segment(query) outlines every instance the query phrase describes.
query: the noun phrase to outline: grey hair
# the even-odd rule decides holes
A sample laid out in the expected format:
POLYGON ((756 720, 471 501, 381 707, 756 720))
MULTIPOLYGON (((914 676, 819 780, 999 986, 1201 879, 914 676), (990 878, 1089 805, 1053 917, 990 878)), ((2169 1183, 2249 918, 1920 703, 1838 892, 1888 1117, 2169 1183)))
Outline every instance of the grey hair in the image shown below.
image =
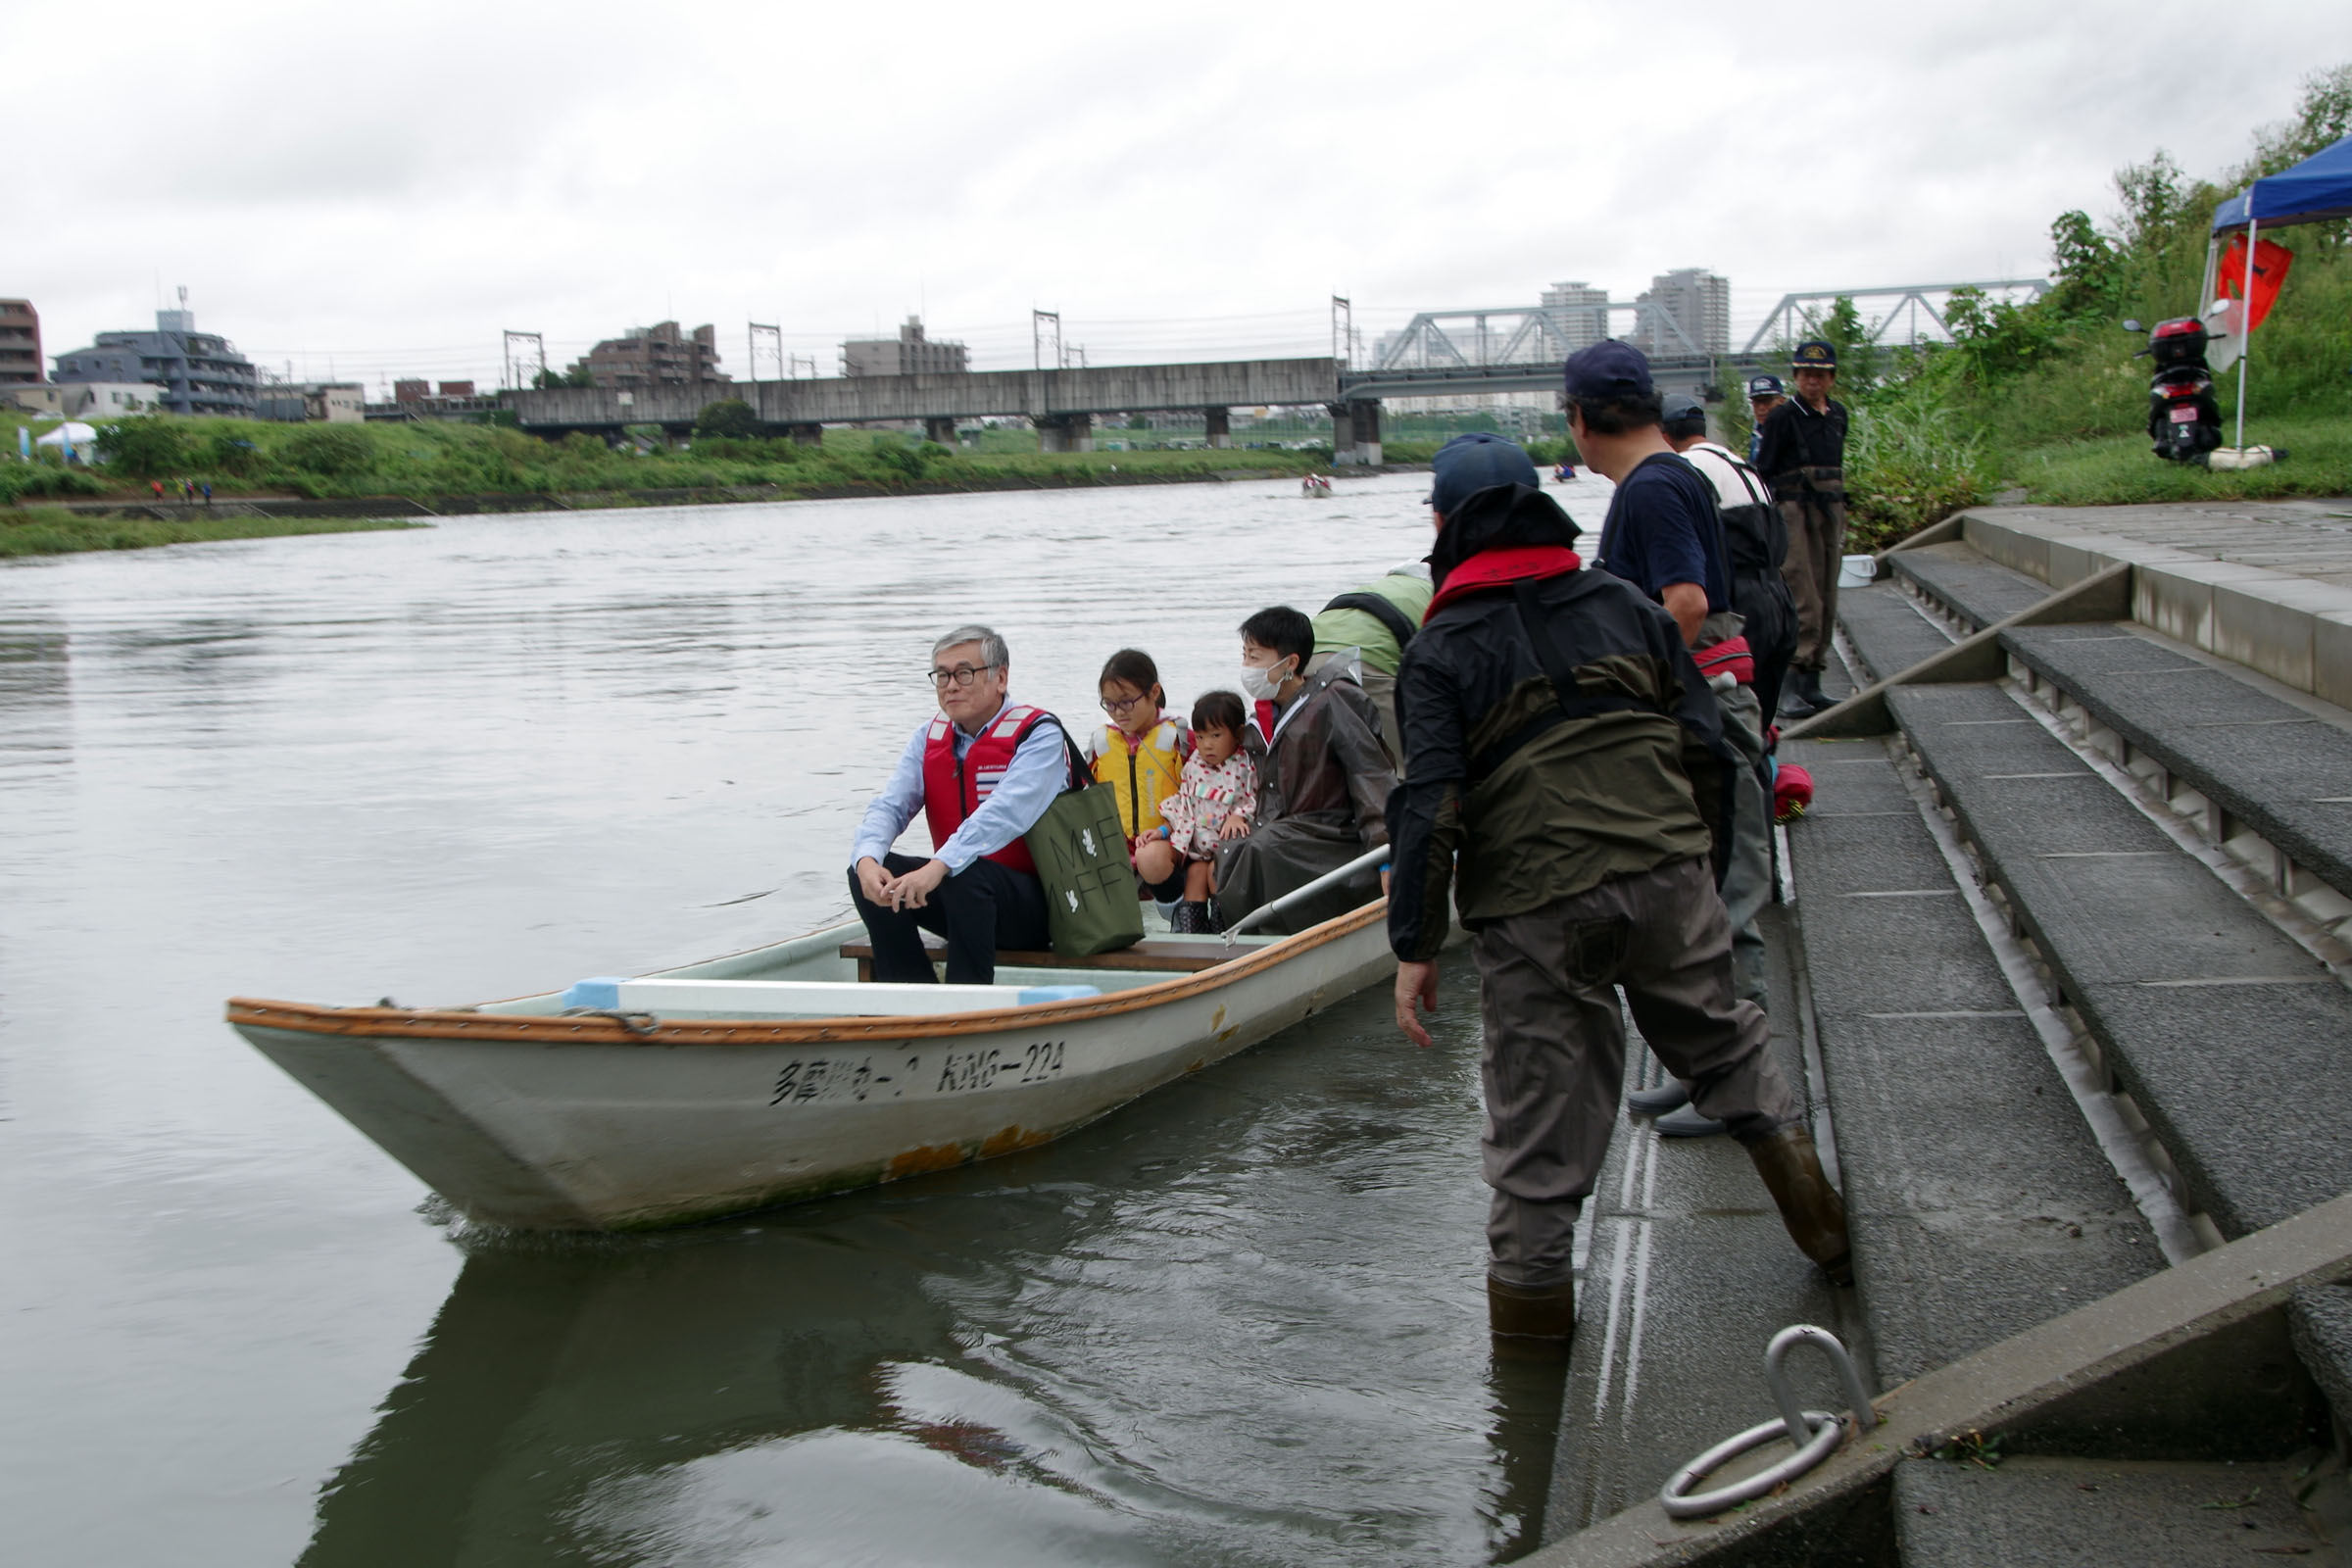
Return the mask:
POLYGON ((1008 648, 1001 635, 986 625, 968 624, 952 630, 935 641, 931 652, 934 660, 951 648, 976 642, 982 647, 984 664, 993 667, 1004 667, 1008 662, 1008 648))

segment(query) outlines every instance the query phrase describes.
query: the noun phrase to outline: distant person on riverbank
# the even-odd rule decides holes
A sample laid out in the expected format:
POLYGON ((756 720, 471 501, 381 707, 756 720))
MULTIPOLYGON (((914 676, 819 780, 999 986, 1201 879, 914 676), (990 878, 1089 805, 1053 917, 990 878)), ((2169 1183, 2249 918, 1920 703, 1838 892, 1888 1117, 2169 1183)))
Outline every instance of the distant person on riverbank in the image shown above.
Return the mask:
POLYGON ((1162 906, 1176 904, 1185 897, 1185 865, 1170 847, 1159 804, 1174 791, 1195 742, 1183 723, 1164 712, 1166 698, 1152 658, 1138 649, 1122 649, 1110 656, 1098 678, 1101 706, 1111 721, 1090 736, 1084 754, 1096 779, 1112 786, 1131 857, 1142 889, 1162 906))
POLYGON ((209 508, 213 501, 213 494, 212 487, 208 481, 201 485, 201 489, 204 505, 209 508))
POLYGON ((1248 750, 1249 719, 1240 698, 1230 691, 1213 690, 1198 698, 1192 713, 1193 754, 1184 764, 1176 792, 1160 803, 1163 840, 1184 867, 1183 899, 1171 916, 1171 930, 1182 933, 1211 932, 1208 903, 1214 889, 1214 856, 1224 844, 1244 837, 1250 831, 1257 805, 1258 771, 1248 750))
MULTIPOLYGON (((1260 773, 1256 826, 1250 836, 1221 846, 1214 874, 1217 924, 1225 929, 1257 908, 1387 844, 1386 802, 1396 779, 1393 761, 1379 731, 1379 712, 1357 679, 1357 660, 1337 658, 1309 676, 1316 636, 1308 616, 1292 607, 1275 606, 1253 614, 1242 624, 1242 682, 1249 697, 1270 704, 1269 738, 1260 773)), ((1368 868, 1254 930, 1293 933, 1379 898, 1384 878, 1368 868)))
POLYGON ((1747 389, 1751 417, 1747 457, 1748 465, 1756 466, 1762 435, 1762 427, 1772 409, 1785 400, 1786 392, 1780 377, 1768 374, 1760 374, 1749 379, 1747 389))
POLYGON ((1826 341, 1808 340, 1794 350, 1792 370, 1797 394, 1775 407, 1760 426, 1755 466, 1771 485, 1788 533, 1788 555, 1785 573, 1799 615, 1798 640, 1779 717, 1802 719, 1833 705, 1819 684, 1835 635, 1838 584, 1846 534, 1846 505, 1842 462, 1848 423, 1847 408, 1832 400, 1837 365, 1835 347, 1826 341))
POLYGON ((1402 563, 1375 581, 1333 598, 1312 620, 1316 650, 1305 670, 1312 677, 1334 659, 1352 649, 1360 656, 1359 682, 1379 712, 1381 734, 1393 758, 1401 758, 1401 740, 1395 710, 1395 677, 1405 646, 1410 640, 1434 591, 1425 563, 1402 563))
MULTIPOLYGON (((1626 1005, 1649 1047, 1745 1147, 1800 1248, 1836 1278, 1849 1268, 1843 1208, 1822 1171, 1800 1104, 1778 1065, 1761 1009, 1733 994, 1730 928, 1713 878, 1714 842, 1725 826, 1723 776, 1741 762, 1721 738, 1719 705, 1689 652, 1680 618, 1616 572, 1580 570, 1577 525, 1538 485, 1489 469, 1491 479, 1437 513, 1436 594, 1398 678, 1409 772, 1393 797, 1395 870, 1389 912, 1397 1027, 1420 1047, 1432 1044, 1418 1013, 1436 1008, 1436 958, 1446 938, 1449 891, 1472 937, 1484 1020, 1484 1176, 1490 1187, 1488 1296, 1493 1333, 1559 1341, 1574 1333, 1573 1228, 1607 1152, 1624 1070, 1626 1005)), ((1569 367, 1570 422, 1586 460, 1627 489, 1644 489, 1598 432, 1657 431, 1658 400, 1625 361, 1606 354, 1569 367)), ((1660 466, 1704 487, 1670 452, 1660 466)))
POLYGON ((882 791, 867 808, 855 838, 849 889, 874 950, 873 978, 884 983, 933 983, 937 980, 920 936, 927 928, 947 940, 946 979, 951 984, 991 984, 998 950, 1043 950, 1051 942, 1045 895, 1024 837, 1071 781, 1066 737, 1058 719, 1043 710, 1008 704, 1008 647, 994 630, 969 624, 947 633, 933 646, 929 678, 941 710, 915 730, 882 791), (929 858, 893 853, 890 847, 920 810, 927 821, 935 850, 929 858))

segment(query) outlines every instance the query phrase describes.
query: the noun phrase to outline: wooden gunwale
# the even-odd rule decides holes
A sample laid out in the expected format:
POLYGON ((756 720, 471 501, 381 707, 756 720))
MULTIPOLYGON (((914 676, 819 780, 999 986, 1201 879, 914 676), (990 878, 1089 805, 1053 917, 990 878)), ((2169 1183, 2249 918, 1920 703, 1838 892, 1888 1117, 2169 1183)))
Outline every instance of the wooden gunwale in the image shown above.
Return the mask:
POLYGON ((699 1019, 660 1023, 642 1033, 612 1017, 478 1013, 465 1010, 342 1006, 241 997, 228 999, 225 1017, 230 1024, 351 1038, 407 1038, 547 1045, 652 1046, 762 1045, 981 1035, 1073 1023, 1146 1009, 1211 992, 1386 919, 1386 898, 1203 971, 1095 998, 942 1014, 786 1020, 699 1019))

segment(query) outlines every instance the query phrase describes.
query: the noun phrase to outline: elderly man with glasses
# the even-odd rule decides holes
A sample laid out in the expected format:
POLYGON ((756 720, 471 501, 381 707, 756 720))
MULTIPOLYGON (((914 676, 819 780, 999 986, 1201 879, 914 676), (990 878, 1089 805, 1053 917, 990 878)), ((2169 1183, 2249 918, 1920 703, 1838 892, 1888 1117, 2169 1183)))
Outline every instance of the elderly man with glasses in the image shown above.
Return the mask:
POLYGON ((930 676, 942 711, 916 729, 883 790, 868 806, 856 836, 850 881, 853 901, 870 935, 875 981, 920 984, 936 980, 920 932, 927 928, 948 940, 946 978, 950 984, 992 984, 998 950, 1043 950, 1049 943, 1047 902, 1024 837, 1071 781, 1068 745, 1058 718, 1044 710, 1008 704, 1008 648, 995 630, 974 624, 950 631, 933 646, 930 676), (929 858, 892 853, 890 847, 921 810, 935 846, 929 858))

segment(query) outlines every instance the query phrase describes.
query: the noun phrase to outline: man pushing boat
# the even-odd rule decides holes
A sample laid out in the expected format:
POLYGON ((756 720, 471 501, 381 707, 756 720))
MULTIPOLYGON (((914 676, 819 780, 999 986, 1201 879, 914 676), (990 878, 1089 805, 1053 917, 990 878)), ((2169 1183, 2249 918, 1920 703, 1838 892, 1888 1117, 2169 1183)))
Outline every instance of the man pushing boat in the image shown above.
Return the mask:
POLYGON ((923 984, 937 980, 920 934, 926 928, 946 938, 948 984, 992 984, 998 950, 1043 950, 1050 944, 1046 896, 1024 837, 1071 782, 1068 745, 1059 721, 1045 710, 1008 704, 1008 646, 987 626, 967 625, 949 632, 934 644, 929 677, 942 711, 916 728, 884 789, 868 806, 856 835, 849 880, 853 902, 870 936, 875 981, 923 984), (929 858, 891 853, 890 846, 921 810, 935 845, 929 858))
MULTIPOLYGON (((1416 1009, 1435 1009, 1435 958, 1446 936, 1446 899, 1453 884, 1482 982, 1491 1326, 1496 1334, 1565 1340, 1574 1330, 1572 1228, 1604 1159, 1617 1112, 1626 1047, 1618 988, 1651 1051, 1691 1088, 1692 1102, 1745 1146, 1798 1246, 1837 1281, 1851 1277, 1843 1203, 1824 1175, 1800 1106, 1770 1049, 1762 1010, 1734 995, 1731 929, 1713 873, 1732 824, 1725 771, 1740 761, 1721 736, 1717 704, 1668 611, 1612 573, 1579 570, 1576 525, 1544 492, 1524 451, 1493 436, 1463 436, 1439 451, 1432 500, 1438 536, 1431 562, 1437 592, 1399 668, 1398 707, 1408 757, 1387 814, 1394 849, 1390 913, 1397 1025, 1419 1046, 1431 1044, 1416 1009)), ((1581 383, 1571 359, 1567 389, 1587 423, 1657 416, 1656 399, 1624 410, 1581 383)))

